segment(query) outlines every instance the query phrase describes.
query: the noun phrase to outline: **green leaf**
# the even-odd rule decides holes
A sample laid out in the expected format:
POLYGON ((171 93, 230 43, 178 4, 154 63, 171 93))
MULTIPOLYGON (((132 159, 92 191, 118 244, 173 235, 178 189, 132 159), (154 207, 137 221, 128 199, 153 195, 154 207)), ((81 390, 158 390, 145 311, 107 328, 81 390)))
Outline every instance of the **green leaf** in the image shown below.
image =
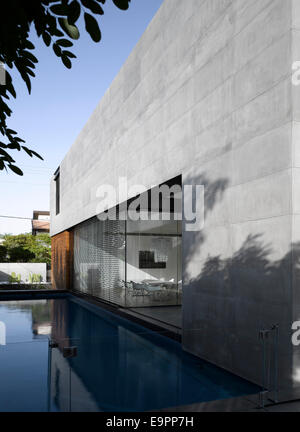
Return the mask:
POLYGON ((28 51, 23 51, 24 56, 31 60, 34 63, 38 63, 38 61, 36 57, 31 53, 28 51))
POLYGON ((66 39, 60 39, 56 41, 57 44, 62 47, 72 47, 73 45, 74 44, 70 41, 66 39))
POLYGON ((49 33, 47 32, 43 32, 42 35, 43 40, 46 46, 49 47, 51 43, 51 37, 49 33))
POLYGON ((32 50, 36 48, 35 47, 27 38, 24 43, 25 48, 32 50))
POLYGON ((0 101, 1 102, 0 106, 1 104, 0 117, 3 112, 6 113, 7 116, 10 116, 12 112, 10 108, 2 101, 0 101))
POLYGON ((102 8, 96 1, 92 0, 81 0, 83 5, 90 10, 95 14, 103 15, 104 13, 103 9, 102 8))
POLYGON ((22 139, 18 137, 14 138, 14 140, 18 142, 23 142, 24 143, 26 142, 22 139))
POLYGON ((65 56, 67 55, 62 54, 62 58, 61 56, 63 64, 69 69, 71 69, 72 68, 72 64, 68 56, 65 56))
POLYGON ((16 135, 17 133, 17 132, 11 129, 7 128, 6 131, 8 134, 12 135, 16 135))
POLYGON ((59 37, 63 37, 64 35, 63 31, 62 33, 58 28, 56 28, 52 30, 51 34, 54 36, 59 37))
POLYGON ((61 49, 55 42, 53 45, 53 49, 55 53, 58 57, 61 57, 61 49))
POLYGON ((57 4, 50 7, 51 12, 52 12, 57 15, 63 16, 67 16, 68 14, 68 9, 67 5, 59 4, 57 4))
POLYGON ((69 37, 75 40, 79 39, 80 35, 79 31, 76 25, 74 25, 70 24, 66 18, 59 18, 59 23, 61 27, 69 37))
POLYGON ((36 152, 32 150, 31 149, 31 153, 35 156, 41 160, 44 160, 43 157, 36 152))
POLYGON ((15 141, 10 143, 7 145, 7 149, 8 148, 20 151, 20 147, 21 148, 19 144, 17 144, 19 143, 15 141))
POLYGON ((30 79, 26 73, 20 73, 27 87, 29 94, 31 93, 31 83, 30 79))
POLYGON ((127 10, 129 8, 129 4, 131 0, 113 0, 113 2, 119 9, 123 10, 127 10))
POLYGON ((65 55, 70 58, 77 58, 76 55, 71 52, 67 50, 65 50, 64 52, 63 50, 63 55, 65 55))
POLYGON ((20 176, 23 176, 23 174, 22 170, 18 167, 14 165, 10 164, 7 166, 16 174, 20 176))
POLYGON ((32 151, 26 147, 24 146, 22 146, 22 148, 30 157, 34 156, 32 154, 32 151))
POLYGON ((95 42, 99 42, 101 39, 101 32, 97 22, 95 18, 91 15, 87 13, 85 13, 84 16, 85 22, 85 26, 87 31, 90 35, 93 41, 95 42))
POLYGON ((22 146, 22 148, 30 157, 35 156, 40 159, 43 160, 43 159, 39 154, 34 151, 30 149, 25 146, 22 146))
POLYGON ((27 74, 32 75, 30 76, 35 77, 35 73, 30 69, 28 68, 24 69, 26 70, 27 74))
POLYGON ((31 84, 30 79, 27 72, 26 68, 20 59, 19 57, 15 62, 15 65, 18 70, 28 89, 29 93, 31 92, 31 84))
POLYGON ((9 162, 10 163, 16 162, 14 160, 5 150, 1 149, 0 150, 0 154, 2 155, 2 159, 3 159, 9 162))
POLYGON ((14 88, 12 84, 10 83, 8 84, 6 84, 7 91, 10 92, 13 97, 16 98, 16 93, 14 88))
POLYGON ((68 8, 68 21, 70 25, 75 24, 78 19, 79 19, 81 12, 81 8, 80 4, 77 0, 73 0, 70 4, 68 8))

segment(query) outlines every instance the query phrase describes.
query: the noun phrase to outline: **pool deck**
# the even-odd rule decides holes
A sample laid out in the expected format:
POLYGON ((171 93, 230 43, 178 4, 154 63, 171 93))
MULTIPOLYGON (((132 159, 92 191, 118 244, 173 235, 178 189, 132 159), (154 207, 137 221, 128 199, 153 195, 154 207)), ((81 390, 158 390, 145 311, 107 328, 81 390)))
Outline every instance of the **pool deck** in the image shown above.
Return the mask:
POLYGON ((156 318, 145 315, 131 309, 127 308, 120 307, 116 305, 111 304, 95 298, 91 298, 81 293, 76 292, 72 292, 71 295, 83 299, 89 303, 96 305, 103 308, 124 318, 128 319, 153 331, 162 334, 175 340, 181 342, 181 329, 173 326, 161 321, 156 318))
POLYGON ((130 310, 146 317, 151 318, 160 322, 176 328, 181 330, 182 326, 182 310, 181 306, 160 306, 158 307, 150 307, 134 308, 130 308, 130 310))

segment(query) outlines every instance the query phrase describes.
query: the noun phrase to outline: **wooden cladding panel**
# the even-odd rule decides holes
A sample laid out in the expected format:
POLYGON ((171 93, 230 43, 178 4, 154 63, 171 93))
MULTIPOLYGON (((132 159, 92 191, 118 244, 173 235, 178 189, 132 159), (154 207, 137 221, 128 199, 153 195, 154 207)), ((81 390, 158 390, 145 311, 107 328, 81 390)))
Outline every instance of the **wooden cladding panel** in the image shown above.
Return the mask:
POLYGON ((72 282, 73 255, 73 232, 65 231, 51 238, 52 254, 52 283, 53 289, 65 289, 70 290, 72 282))

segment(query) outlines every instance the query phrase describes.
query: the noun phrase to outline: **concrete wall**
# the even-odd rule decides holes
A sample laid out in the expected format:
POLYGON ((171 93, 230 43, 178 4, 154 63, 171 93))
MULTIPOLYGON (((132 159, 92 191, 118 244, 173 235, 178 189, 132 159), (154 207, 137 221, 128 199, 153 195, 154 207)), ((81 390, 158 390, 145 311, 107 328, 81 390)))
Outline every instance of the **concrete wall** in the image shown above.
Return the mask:
POLYGON ((10 282, 10 277, 13 272, 17 275, 21 274, 21 282, 29 282, 29 278, 30 274, 37 274, 42 276, 42 281, 45 282, 47 281, 47 274, 46 263, 0 263, 0 282, 10 282))
POLYGON ((290 326, 298 311, 298 300, 295 243, 300 240, 299 219, 298 175, 299 98, 293 97, 291 78, 291 65, 298 55, 300 11, 296 0, 166 0, 61 164, 61 214, 54 216, 54 181, 51 188, 51 231, 53 235, 97 214, 97 186, 107 183, 117 186, 119 176, 126 176, 130 184, 142 184, 149 188, 182 173, 184 184, 205 184, 205 229, 197 234, 183 232, 183 345, 186 350, 257 382, 261 382, 262 370, 261 342, 258 338, 259 330, 278 323, 280 327, 280 382, 282 387, 297 384, 294 378, 298 363, 290 341, 290 326))

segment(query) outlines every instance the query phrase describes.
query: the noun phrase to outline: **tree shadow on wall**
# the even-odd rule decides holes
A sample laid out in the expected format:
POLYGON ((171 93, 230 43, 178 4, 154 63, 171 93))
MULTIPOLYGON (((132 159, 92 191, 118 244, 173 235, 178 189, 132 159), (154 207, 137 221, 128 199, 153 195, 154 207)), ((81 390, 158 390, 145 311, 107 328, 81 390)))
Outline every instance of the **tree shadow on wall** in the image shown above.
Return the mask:
MULTIPOLYGON (((296 281, 300 280, 300 243, 290 244, 290 248, 285 253, 276 250, 275 244, 280 245, 275 229, 272 235, 274 242, 265 239, 271 235, 251 226, 239 248, 235 250, 230 245, 227 249, 220 243, 220 253, 212 255, 205 251, 208 233, 212 237, 214 228, 205 226, 202 231, 195 233, 183 233, 183 315, 184 319, 183 334, 183 345, 188 351, 231 371, 256 383, 262 384, 263 369, 262 360, 263 350, 260 338, 260 330, 269 329, 278 323, 279 329, 278 349, 272 333, 267 343, 268 369, 274 384, 275 380, 273 373, 277 360, 280 389, 286 389, 300 385, 300 380, 295 380, 295 371, 300 365, 300 349, 293 347, 291 340, 292 333, 291 326, 293 321, 300 319, 300 297, 295 288, 296 281)), ((205 218, 207 219, 222 201, 228 184, 226 178, 209 184, 206 176, 201 176, 196 179, 189 179, 186 184, 205 184, 205 218)), ((217 250, 218 238, 214 238, 214 250, 217 250)), ((230 223, 226 220, 223 226, 230 230, 230 223)))

